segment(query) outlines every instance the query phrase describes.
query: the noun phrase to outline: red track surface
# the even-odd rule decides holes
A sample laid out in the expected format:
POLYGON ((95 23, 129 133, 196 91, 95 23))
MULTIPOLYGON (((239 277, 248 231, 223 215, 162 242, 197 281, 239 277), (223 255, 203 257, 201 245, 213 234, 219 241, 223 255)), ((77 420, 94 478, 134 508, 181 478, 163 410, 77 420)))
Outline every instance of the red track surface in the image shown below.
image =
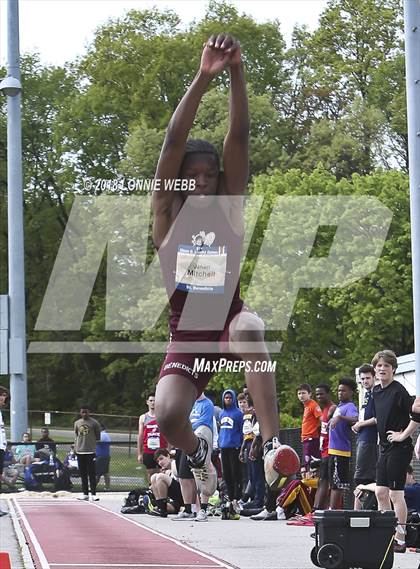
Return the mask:
POLYGON ((188 569, 192 567, 200 569, 230 568, 227 564, 190 549, 175 541, 96 505, 72 500, 32 499, 14 500, 14 505, 21 520, 21 525, 27 539, 37 569, 82 569, 91 567, 93 569, 125 569, 129 567, 147 569, 188 569))

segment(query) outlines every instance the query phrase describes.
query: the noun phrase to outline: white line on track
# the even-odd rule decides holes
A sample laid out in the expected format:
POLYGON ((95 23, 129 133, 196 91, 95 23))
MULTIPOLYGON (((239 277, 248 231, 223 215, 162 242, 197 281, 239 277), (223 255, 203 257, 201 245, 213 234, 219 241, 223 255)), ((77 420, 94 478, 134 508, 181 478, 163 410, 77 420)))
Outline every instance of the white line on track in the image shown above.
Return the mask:
POLYGON ((27 542, 26 538, 22 529, 19 522, 18 517, 15 506, 13 500, 9 500, 8 504, 11 515, 12 522, 21 551, 22 561, 23 561, 24 569, 35 569, 32 557, 27 542))
POLYGON ((36 537, 28 521, 19 504, 17 500, 14 500, 14 504, 18 512, 23 523, 37 555, 39 560, 41 564, 41 569, 50 569, 50 566, 36 537))
MULTIPOLYGON (((96 503, 90 503, 90 506, 100 509, 135 525, 176 544, 177 545, 189 551, 199 555, 216 564, 212 567, 222 567, 226 569, 235 569, 234 566, 225 563, 209 555, 191 547, 174 538, 168 536, 162 533, 152 529, 140 523, 130 519, 119 513, 111 511, 96 503)), ((199 569, 207 566, 195 564, 195 568, 199 569)), ((153 567, 153 565, 144 564, 143 567, 153 567)), ((164 565, 158 565, 158 567, 164 567, 164 565)), ((175 567, 179 567, 179 565, 175 565, 175 567)), ((125 566, 123 565, 115 565, 118 566, 125 566)), ((188 564, 183 566, 188 567, 188 564)), ((173 567, 170 564, 169 567, 173 567)))
POLYGON ((65 564, 55 563, 51 563, 50 566, 53 567, 99 567, 103 568, 114 567, 142 567, 165 568, 169 568, 182 569, 187 568, 202 569, 219 567, 220 566, 212 565, 182 564, 155 564, 151 563, 135 564, 127 564, 123 563, 111 564, 102 563, 98 564, 83 564, 73 563, 65 564))

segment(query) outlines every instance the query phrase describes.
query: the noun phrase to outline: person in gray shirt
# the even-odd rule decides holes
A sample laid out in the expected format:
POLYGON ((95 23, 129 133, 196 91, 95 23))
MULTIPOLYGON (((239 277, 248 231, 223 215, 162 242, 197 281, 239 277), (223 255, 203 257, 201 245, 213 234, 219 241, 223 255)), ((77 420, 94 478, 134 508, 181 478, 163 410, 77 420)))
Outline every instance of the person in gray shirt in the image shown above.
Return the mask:
POLYGON ((80 409, 80 418, 74 423, 75 441, 75 450, 78 462, 79 470, 81 478, 83 495, 79 500, 89 500, 89 486, 92 501, 98 501, 99 499, 96 495, 96 481, 95 458, 96 442, 100 440, 100 432, 101 430, 99 422, 90 417, 90 413, 89 406, 83 405, 80 409))

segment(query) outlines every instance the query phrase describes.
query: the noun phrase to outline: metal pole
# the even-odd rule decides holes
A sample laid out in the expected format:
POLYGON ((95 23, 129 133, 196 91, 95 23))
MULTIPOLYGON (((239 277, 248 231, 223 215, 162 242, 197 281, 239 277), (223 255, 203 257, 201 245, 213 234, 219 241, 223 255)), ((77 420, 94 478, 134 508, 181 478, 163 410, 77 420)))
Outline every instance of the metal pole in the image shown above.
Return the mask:
POLYGON ((416 394, 420 396, 420 266, 420 4, 419 0, 404 0, 405 38, 406 68, 407 106, 408 136, 409 168, 411 225, 411 239, 413 286, 414 345, 415 349, 416 394))
MULTIPOLYGON (((23 209, 22 153, 21 130, 21 92, 12 96, 6 93, 8 121, 7 136, 8 152, 7 156, 8 178, 8 263, 9 295, 9 362, 11 401, 11 439, 20 442, 22 433, 28 430, 28 412, 26 366, 25 288, 24 271, 23 209)), ((8 63, 7 67, 8 75, 20 81, 19 24, 18 0, 8 0, 7 4, 8 42, 8 63)))

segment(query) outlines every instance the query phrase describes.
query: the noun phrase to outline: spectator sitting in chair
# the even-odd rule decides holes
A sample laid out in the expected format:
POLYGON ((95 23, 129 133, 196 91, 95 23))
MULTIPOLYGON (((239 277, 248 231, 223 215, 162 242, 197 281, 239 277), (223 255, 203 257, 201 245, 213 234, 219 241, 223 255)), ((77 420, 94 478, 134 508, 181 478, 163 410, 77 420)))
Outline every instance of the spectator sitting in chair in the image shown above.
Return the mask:
POLYGON ((168 513, 178 513, 180 508, 184 504, 181 491, 181 487, 178 479, 175 462, 172 458, 168 450, 161 448, 154 453, 154 459, 162 471, 151 476, 151 487, 157 503, 157 507, 147 512, 152 515, 162 517, 167 517, 168 513), (169 497, 172 502, 167 502, 169 497))
POLYGON ((78 465, 77 457, 75 452, 75 448, 74 444, 72 444, 69 451, 64 460, 63 463, 64 468, 68 469, 70 475, 74 476, 78 476, 80 475, 78 465))
POLYGON ((31 438, 30 434, 26 432, 22 434, 22 443, 25 444, 16 445, 14 453, 18 463, 22 464, 25 466, 29 466, 33 460, 36 449, 35 445, 31 444, 31 438))
POLYGON ((3 469, 4 467, 3 473, 1 477, 1 482, 8 486, 10 490, 15 490, 15 485, 19 476, 19 469, 17 466, 17 462, 13 452, 11 444, 7 442, 7 445, 4 456, 3 469))
POLYGON ((53 439, 49 435, 49 430, 46 426, 41 429, 41 436, 36 442, 36 450, 42 450, 46 449, 48 455, 51 451, 55 457, 56 453, 56 444, 53 439))

